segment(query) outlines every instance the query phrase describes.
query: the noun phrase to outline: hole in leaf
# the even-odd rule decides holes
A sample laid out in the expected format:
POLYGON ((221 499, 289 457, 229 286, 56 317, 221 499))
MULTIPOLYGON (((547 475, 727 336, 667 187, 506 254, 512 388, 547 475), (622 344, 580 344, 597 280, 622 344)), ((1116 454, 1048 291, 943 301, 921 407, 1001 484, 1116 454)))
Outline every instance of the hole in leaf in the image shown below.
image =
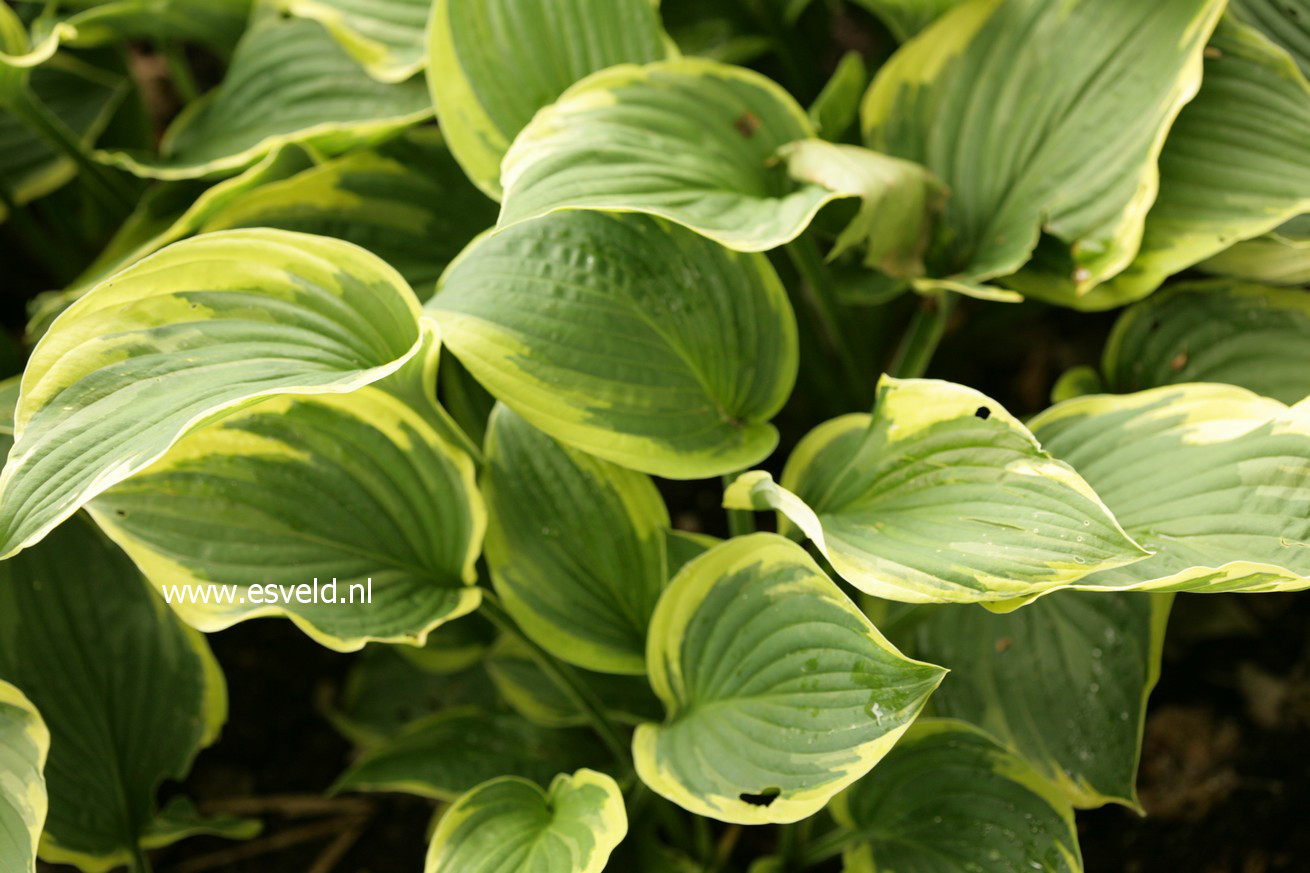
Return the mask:
POLYGON ((981 420, 985 420, 989 418, 991 414, 991 410, 987 407, 983 406, 978 408, 973 415, 981 420))
POLYGON ((757 806, 766 807, 770 805, 777 799, 781 792, 779 788, 775 787, 769 787, 764 789, 759 793, 755 794, 743 792, 739 795, 739 799, 746 803, 757 806))

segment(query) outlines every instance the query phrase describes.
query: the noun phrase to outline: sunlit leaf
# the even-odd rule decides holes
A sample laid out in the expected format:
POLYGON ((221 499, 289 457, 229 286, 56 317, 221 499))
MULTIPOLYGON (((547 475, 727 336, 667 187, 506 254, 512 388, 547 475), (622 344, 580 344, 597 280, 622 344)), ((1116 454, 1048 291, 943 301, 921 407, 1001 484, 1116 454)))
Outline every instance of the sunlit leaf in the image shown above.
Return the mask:
POLYGON ((908 727, 943 676, 941 668, 903 658, 798 545, 774 534, 756 534, 727 541, 686 564, 666 589, 652 618, 647 655, 651 684, 668 711, 664 723, 639 725, 633 745, 638 774, 650 788, 695 814, 738 823, 791 822, 818 812, 831 796, 869 771, 908 727))
POLYGON ((852 413, 818 426, 792 452, 779 486, 764 472, 745 473, 725 494, 725 504, 736 509, 776 509, 809 537, 843 578, 867 593, 900 601, 1001 601, 1057 589, 1096 570, 1135 562, 1146 555, 1123 530, 1102 501, 1074 469, 1045 450, 1028 430, 992 399, 964 386, 932 380, 897 380, 884 376, 873 416, 852 413))
POLYGON ((402 278, 373 255, 337 240, 263 229, 217 233, 176 243, 100 284, 61 315, 35 348, 25 370, 16 417, 16 444, 0 478, 0 522, 5 556, 35 542, 84 503, 158 459, 178 438, 212 415, 273 394, 344 393, 392 373, 419 348, 418 302, 402 278))
POLYGON ((765 457, 775 446, 778 434, 768 422, 789 396, 797 366, 796 326, 787 296, 771 265, 763 256, 731 252, 682 228, 644 216, 571 211, 514 226, 478 240, 450 267, 427 306, 442 326, 443 342, 488 391, 533 425, 564 444, 627 467, 671 478, 700 478, 742 468, 765 457))
POLYGON ((426 64, 425 30, 431 0, 275 0, 282 8, 295 15, 316 20, 324 26, 349 54, 374 77, 383 82, 402 82, 421 70, 426 64))
POLYGON ((627 818, 619 788, 608 775, 583 768, 571 775, 558 774, 546 792, 531 782, 510 777, 491 780, 466 793, 442 817, 431 842, 424 873, 602 873, 611 853, 627 833, 627 818))
POLYGON ((670 54, 670 45, 660 25, 657 6, 649 0, 434 0, 428 31, 429 70, 428 83, 440 122, 454 154, 472 181, 491 196, 499 198, 501 191, 501 162, 511 142, 541 108, 550 105, 576 81, 613 65, 661 60, 670 54))
POLYGON ((34 873, 37 847, 47 814, 48 800, 43 772, 49 750, 50 733, 37 710, 18 688, 0 679, 0 864, 15 873, 34 873))

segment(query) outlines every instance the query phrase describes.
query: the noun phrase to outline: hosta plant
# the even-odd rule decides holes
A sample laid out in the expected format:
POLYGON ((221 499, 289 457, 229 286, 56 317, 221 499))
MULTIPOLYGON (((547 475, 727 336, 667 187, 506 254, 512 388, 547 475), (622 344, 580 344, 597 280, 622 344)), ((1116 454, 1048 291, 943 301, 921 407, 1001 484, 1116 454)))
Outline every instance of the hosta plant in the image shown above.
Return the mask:
POLYGON ((756 0, 750 3, 631 0, 20 0, 0 7, 0 236, 12 315, 29 316, 0 391, 0 870, 24 873, 42 862, 143 873, 163 848, 192 836, 254 839, 261 822, 215 811, 187 772, 225 728, 228 687, 206 636, 255 618, 286 618, 318 644, 350 656, 349 675, 320 714, 357 747, 326 793, 411 793, 433 803, 425 873, 1081 871, 1076 811, 1115 802, 1135 809, 1143 726, 1175 595, 1288 592, 1310 587, 1310 11, 1305 0, 756 0), (985 349, 1032 342, 1012 312, 1057 317, 1101 343, 1099 311, 1120 308, 1099 361, 1064 353, 1067 374, 1019 393, 985 349))

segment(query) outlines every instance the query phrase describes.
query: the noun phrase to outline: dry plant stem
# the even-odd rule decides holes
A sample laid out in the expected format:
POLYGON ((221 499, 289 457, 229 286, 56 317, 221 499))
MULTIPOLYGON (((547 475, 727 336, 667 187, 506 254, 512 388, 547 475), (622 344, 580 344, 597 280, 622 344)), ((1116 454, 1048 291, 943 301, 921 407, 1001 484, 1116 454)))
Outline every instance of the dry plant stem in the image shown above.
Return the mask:
POLYGON ((314 823, 283 831, 264 838, 190 860, 171 868, 171 873, 199 873, 210 870, 223 869, 240 861, 254 858, 307 842, 341 834, 342 830, 362 826, 363 820, 353 815, 314 823))

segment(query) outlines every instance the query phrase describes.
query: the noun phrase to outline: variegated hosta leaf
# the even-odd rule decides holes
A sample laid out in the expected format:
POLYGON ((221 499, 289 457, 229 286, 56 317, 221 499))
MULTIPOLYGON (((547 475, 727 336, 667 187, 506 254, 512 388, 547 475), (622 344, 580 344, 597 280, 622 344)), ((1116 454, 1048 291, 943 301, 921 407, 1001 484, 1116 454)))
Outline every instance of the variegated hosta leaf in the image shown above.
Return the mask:
POLYGON ((861 52, 850 50, 842 57, 829 80, 809 108, 807 113, 813 122, 817 131, 828 141, 840 141, 858 121, 859 105, 868 83, 868 71, 861 52))
POLYGON ((483 481, 490 517, 485 554, 495 587, 506 609, 524 632, 558 658, 591 670, 630 674, 645 673, 646 628, 666 580, 664 530, 671 525, 664 502, 649 477, 561 445, 504 406, 498 406, 491 416, 485 447, 486 465, 483 481))
POLYGON ((59 19, 40 18, 33 26, 37 36, 52 32, 61 36, 63 45, 79 48, 96 47, 129 39, 178 40, 200 43, 224 55, 229 54, 246 26, 253 0, 106 0, 60 4, 74 11, 59 19))
POLYGON ((1236 18, 1257 28, 1273 41, 1288 51, 1306 75, 1310 77, 1310 0, 1231 0, 1229 8, 1236 18))
POLYGON ((1125 392, 1186 382, 1221 382, 1234 384, 1290 404, 1310 395, 1310 292, 1219 280, 1174 285, 1131 307, 1120 316, 1105 348, 1103 368, 1110 390, 1125 392))
POLYGON ((608 775, 583 768, 572 775, 558 774, 544 793, 538 785, 511 776, 484 782, 460 798, 441 818, 429 849, 424 873, 602 873, 611 854, 627 833, 627 819, 619 787, 608 775))
POLYGON ((741 251, 766 251, 790 241, 802 232, 823 205, 840 196, 814 184, 802 184, 790 179, 777 154, 781 145, 816 136, 812 123, 795 100, 774 82, 751 70, 698 59, 683 59, 637 66, 626 65, 599 72, 573 86, 554 104, 541 111, 519 135, 504 158, 502 181, 505 191, 500 221, 501 227, 558 210, 575 208, 643 212, 672 220, 726 246, 741 251))
POLYGON ((898 39, 903 42, 915 36, 952 7, 960 4, 961 0, 854 0, 857 4, 863 6, 881 19, 898 39))
POLYGON ((1310 213, 1293 219, 1268 234, 1239 243, 1196 266, 1202 272, 1279 285, 1310 285, 1310 213))
POLYGON ((774 534, 756 534, 730 540, 686 564, 666 589, 652 618, 647 655, 651 684, 668 711, 664 723, 639 725, 632 745, 638 774, 653 790, 695 814, 742 824, 797 821, 816 812, 836 793, 869 771, 908 727, 943 676, 941 668, 903 658, 798 545, 774 534))
POLYGON ((488 391, 536 427, 565 444, 627 467, 670 478, 702 478, 742 468, 769 455, 778 437, 769 421, 789 396, 798 363, 795 321, 785 291, 765 256, 731 252, 678 226, 645 216, 569 211, 512 227, 478 240, 449 267, 428 307, 441 324, 444 343, 488 391))
POLYGON ((1094 571, 1137 561, 1146 555, 1121 528, 1104 504, 1075 470, 1043 449, 1031 432, 993 400, 964 386, 933 380, 904 380, 882 377, 874 415, 851 414, 820 425, 799 444, 786 465, 780 487, 764 472, 745 473, 726 493, 724 504, 737 509, 775 509, 812 539, 842 577, 865 592, 888 599, 915 602, 999 601, 1035 595, 1064 586, 1094 571))
MULTIPOLYGON (((489 712, 506 711, 487 672, 477 662, 459 671, 437 672, 426 669, 406 656, 412 647, 371 643, 354 660, 339 695, 322 707, 325 715, 336 730, 358 747, 373 748, 386 744, 416 723, 455 708, 473 708, 489 712)), ((448 628, 455 628, 466 621, 467 617, 442 626, 429 639, 440 637, 448 628)))
MULTIPOLYGON (((70 58, 59 56, 31 71, 28 85, 33 95, 69 128, 76 138, 89 146, 99 137, 128 90, 126 80, 70 58)), ((73 161, 11 113, 0 111, 0 182, 9 198, 17 205, 22 205, 44 196, 64 185, 77 174, 73 161)), ((8 212, 7 204, 0 200, 0 220, 4 220, 8 212)))
POLYGON ((446 132, 452 151, 470 179, 489 195, 498 199, 501 193, 501 162, 511 142, 541 108, 550 105, 576 81, 613 65, 661 60, 673 52, 659 22, 658 5, 646 0, 434 0, 427 36, 429 57, 428 84, 442 129, 446 132))
POLYGON ((835 144, 813 139, 785 145, 780 153, 787 160, 789 172, 798 180, 816 184, 836 193, 860 198, 861 204, 856 216, 837 238, 830 255, 834 258, 859 245, 865 246, 864 264, 893 277, 918 277, 925 271, 922 256, 930 237, 935 217, 946 197, 941 184, 920 165, 884 155, 856 146, 835 144))
POLYGON ((1203 592, 1298 590, 1310 588, 1310 399, 1290 407, 1231 385, 1191 384, 1160 388, 1129 395, 1100 395, 1076 398, 1049 409, 1032 420, 1033 431, 1051 451, 1074 466, 1100 494, 1127 531, 1155 554, 1136 564, 1090 574, 1074 587, 1090 591, 1147 590, 1203 592))
POLYGON ((345 393, 397 370, 419 348, 419 304, 402 278, 378 258, 348 243, 321 237, 263 229, 216 233, 176 243, 103 282, 61 315, 34 350, 25 371, 16 416, 16 444, 0 478, 0 554, 7 556, 35 542, 84 503, 158 459, 176 440, 208 417, 261 397, 280 394, 345 393))
POLYGON ((1058 301, 1075 304, 1078 295, 1122 269, 1136 252, 1145 212, 1154 196, 1157 178, 1156 159, 1169 126, 1200 83, 1202 49, 1224 5, 1223 0, 1072 0, 1053 4, 1044 0, 974 0, 958 5, 901 48, 876 76, 861 111, 867 145, 876 150, 923 164, 950 188, 939 249, 929 263, 930 275, 976 281, 1012 274, 1029 259, 1041 231, 1050 235, 1056 258, 1073 284, 1073 294, 1058 301), (1005 124, 992 123, 998 110, 1005 114, 1005 124))
MULTIPOLYGON (((1167 277, 1227 248, 1233 242, 1262 234, 1301 212, 1310 211, 1310 85, 1286 53, 1249 27, 1225 17, 1207 47, 1203 82, 1197 97, 1182 110, 1160 156, 1160 192, 1147 217, 1140 251, 1125 271, 1086 296, 1079 307, 1103 309, 1141 298, 1157 288, 1167 277)), ((1040 275, 1032 278, 1034 296, 1050 296, 1040 275)))
POLYGON ((50 744, 49 731, 35 707, 18 688, 0 679, 0 866, 14 873, 34 873, 37 847, 47 814, 48 800, 43 772, 50 744))
POLYGON ((1139 810, 1135 785, 1148 697, 1158 678, 1171 596, 1124 593, 1057 592, 1011 614, 993 615, 971 606, 936 607, 915 627, 914 650, 919 657, 931 658, 952 670, 933 700, 934 712, 976 723, 1012 747, 1058 785, 1077 807, 1095 807, 1111 801, 1139 810))
POLYGON ((426 49, 424 35, 431 0, 275 0, 280 7, 295 15, 316 20, 326 28, 352 58, 362 65, 377 80, 392 83, 403 82, 426 66, 426 49))
POLYGON ((208 633, 257 616, 285 615, 321 644, 342 651, 357 650, 370 640, 422 645, 428 633, 440 624, 473 611, 481 601, 474 567, 487 521, 471 458, 448 438, 431 399, 412 403, 392 385, 424 367, 434 393, 438 345, 429 329, 424 350, 395 375, 345 395, 268 398, 182 437, 159 461, 98 497, 89 507, 95 520, 130 555, 188 623, 208 633), (226 601, 187 602, 181 592, 211 583, 228 587, 226 601), (316 601, 291 593, 311 582, 323 595, 316 601))
POLYGON ((28 341, 39 339, 57 315, 93 287, 114 274, 171 243, 198 232, 209 218, 263 185, 289 177, 315 166, 315 157, 300 145, 288 144, 275 149, 238 175, 211 185, 197 179, 160 184, 149 189, 109 242, 91 264, 64 290, 40 296, 29 307, 31 316, 27 330, 28 341))
MULTIPOLYGON (((512 636, 503 636, 494 644, 483 665, 505 701, 528 720, 546 727, 566 727, 587 725, 589 717, 557 682, 542 670, 523 642, 512 636)), ((663 710, 644 677, 608 674, 577 669, 574 674, 586 683, 604 704, 611 720, 634 723, 659 718, 663 710)))
POLYGON ((256 12, 255 21, 239 42, 222 84, 183 111, 164 134, 159 157, 118 152, 100 153, 101 159, 141 176, 164 179, 206 178, 240 171, 281 144, 302 142, 325 154, 336 154, 358 145, 380 141, 431 116, 431 105, 422 83, 416 79, 398 85, 379 82, 368 75, 317 22, 256 12))
POLYGON ((363 151, 324 162, 281 181, 274 180, 209 213, 199 232, 242 227, 271 227, 338 237, 366 248, 397 269, 422 300, 430 297, 441 273, 475 236, 496 223, 496 206, 468 183, 434 128, 418 128, 374 151, 363 151))
POLYGON ((40 851, 43 861, 75 864, 87 870, 107 870, 127 863, 134 844, 160 845, 189 831, 155 821, 155 792, 164 778, 183 779, 199 749, 213 743, 226 716, 226 689, 220 669, 203 637, 180 622, 148 587, 130 561, 80 516, 64 523, 42 543, 0 565, 0 678, 21 688, 40 712, 52 736, 45 773, 50 807, 40 851))
POLYGON ((917 721, 872 775, 855 783, 834 800, 832 812, 838 823, 852 832, 852 841, 843 854, 845 873, 889 873, 912 870, 916 873, 955 873, 964 869, 980 873, 1014 873, 1036 869, 1048 873, 1080 873, 1082 862, 1073 812, 1068 800, 1024 760, 975 727, 954 720, 934 719, 917 721))
POLYGON ((370 747, 335 784, 334 791, 396 791, 450 801, 484 781, 499 776, 515 776, 544 786, 559 769, 595 764, 604 753, 589 731, 571 729, 557 730, 536 726, 515 713, 492 713, 465 707, 448 710, 411 724, 396 735, 370 747))

